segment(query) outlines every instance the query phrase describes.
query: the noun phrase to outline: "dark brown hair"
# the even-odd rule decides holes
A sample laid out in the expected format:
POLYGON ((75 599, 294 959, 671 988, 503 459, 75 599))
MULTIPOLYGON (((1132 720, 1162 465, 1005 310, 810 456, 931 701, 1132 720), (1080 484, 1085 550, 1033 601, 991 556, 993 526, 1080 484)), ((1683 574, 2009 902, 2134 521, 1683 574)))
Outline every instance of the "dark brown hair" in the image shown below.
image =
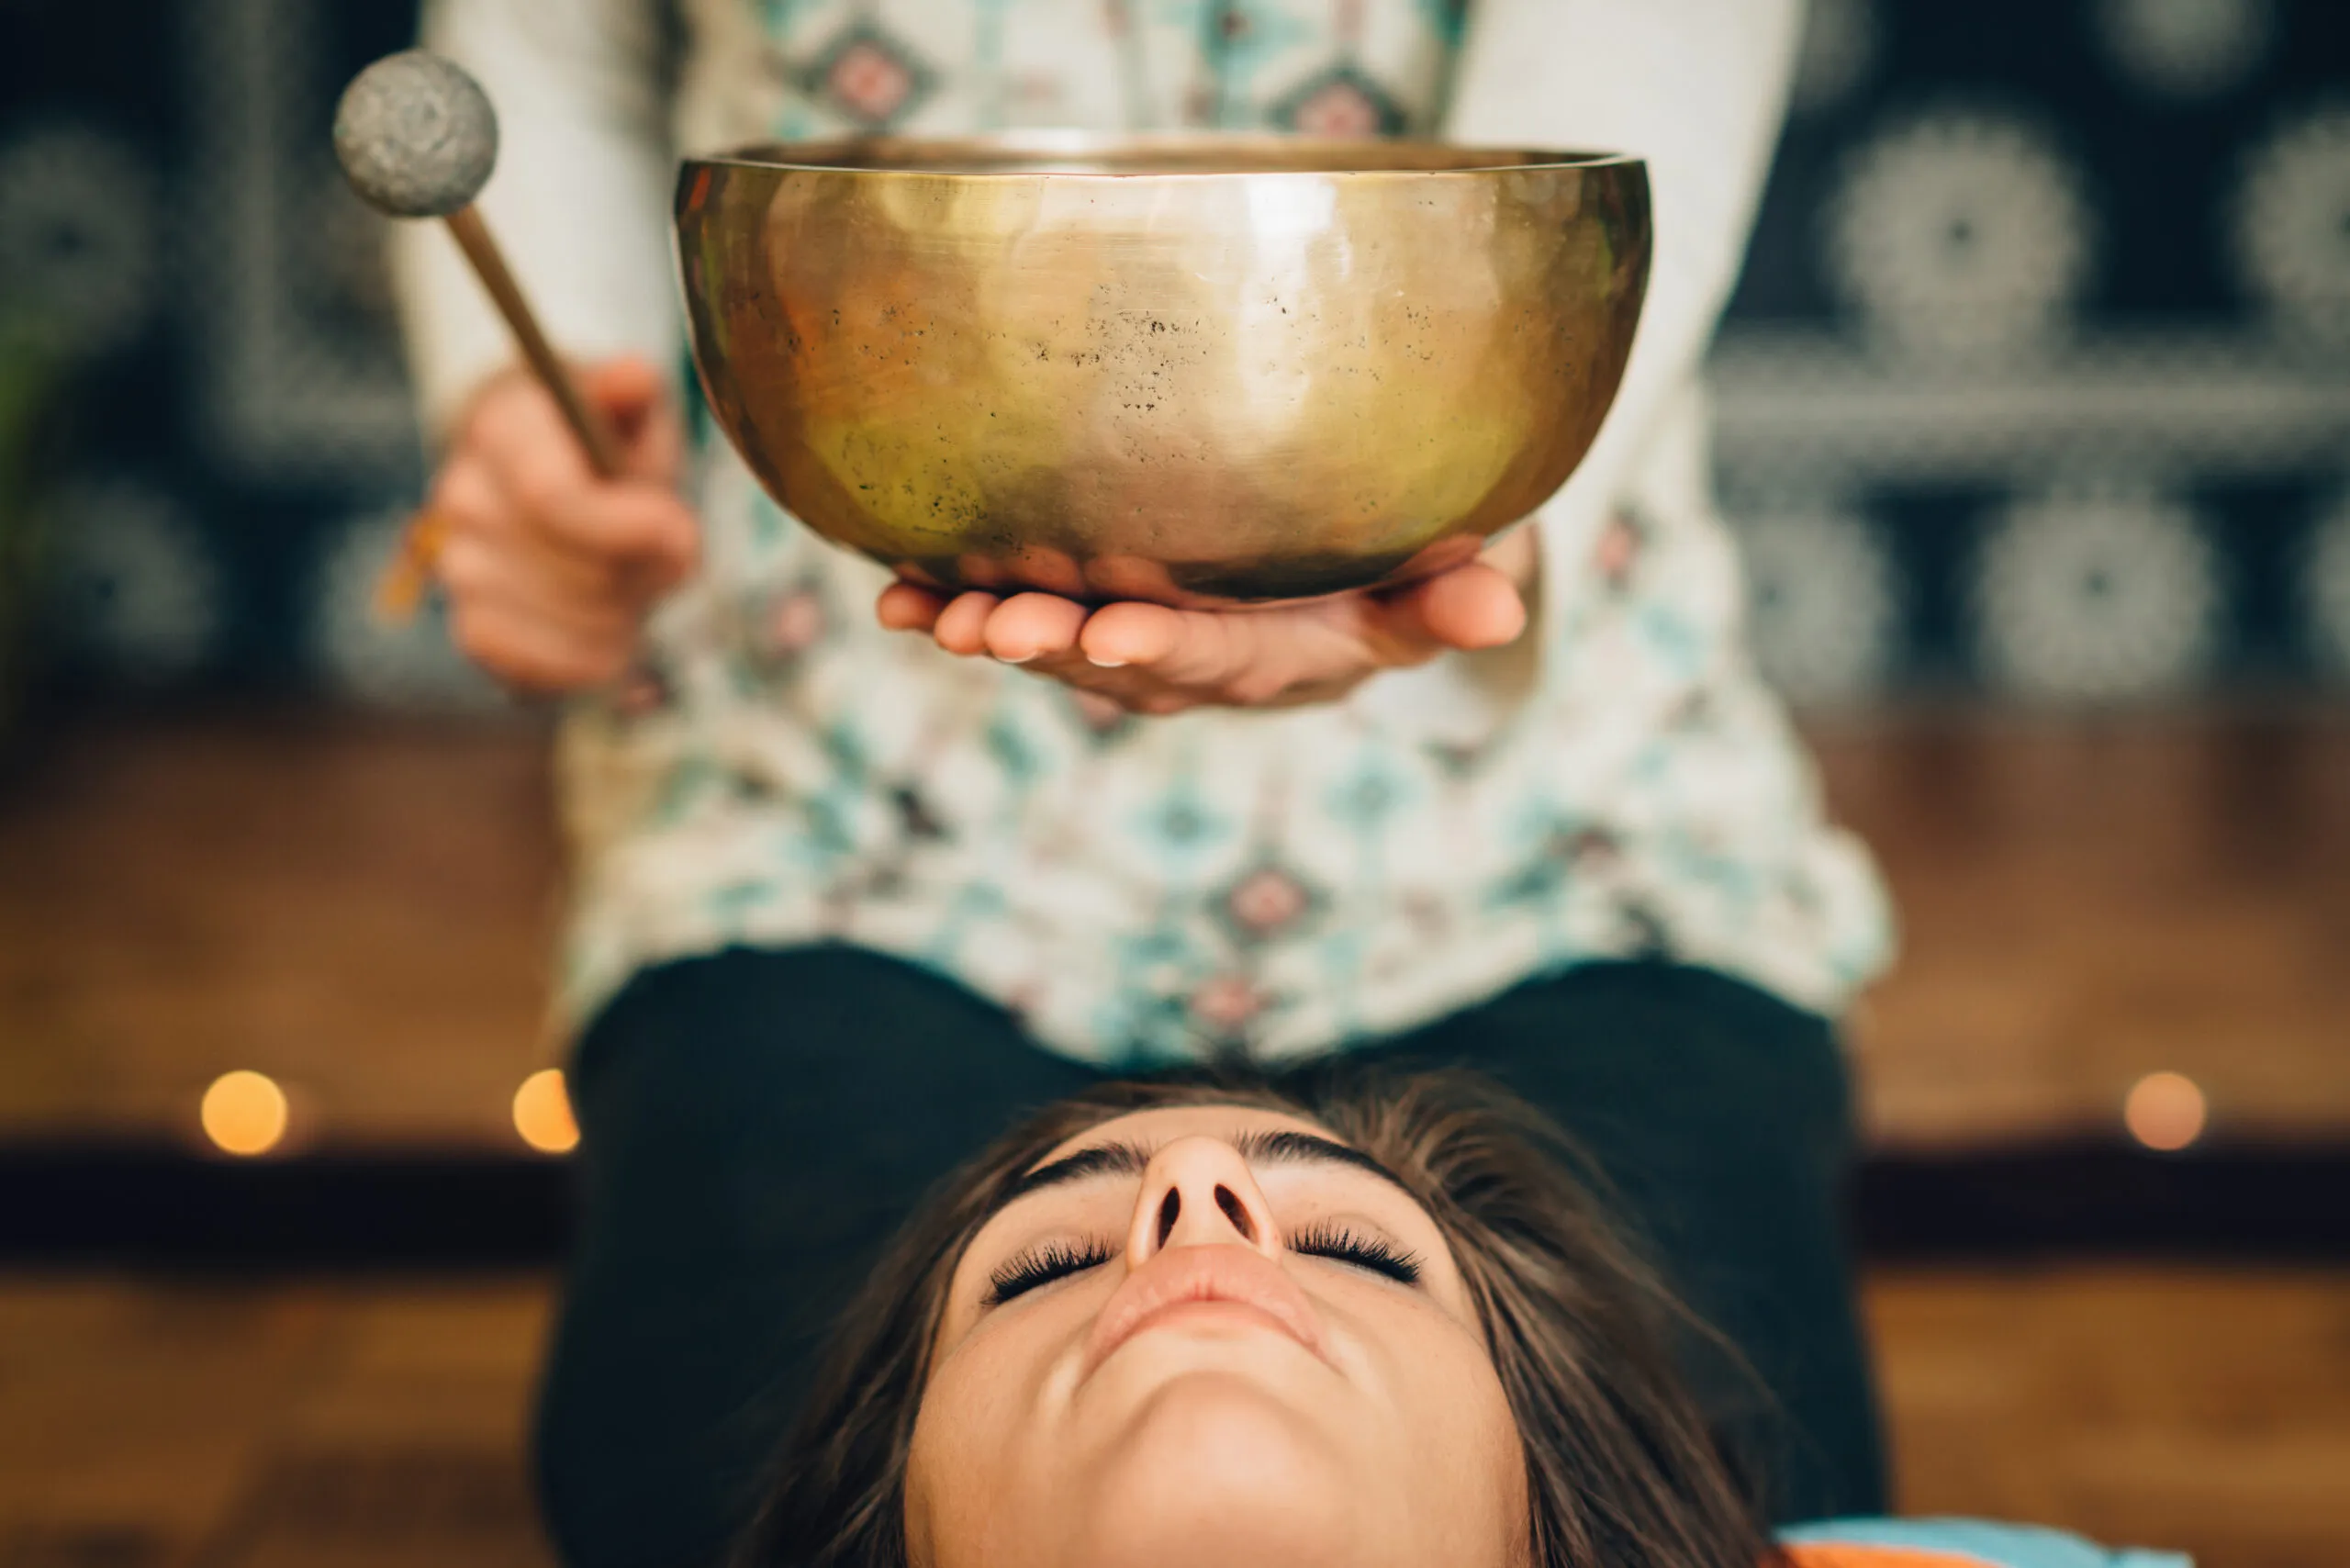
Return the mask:
POLYGON ((1330 1077, 1307 1089, 1222 1080, 1113 1083, 1059 1103, 1017 1128, 961 1171, 902 1229, 834 1337, 760 1518, 744 1544, 744 1568, 905 1568, 904 1488, 908 1452, 951 1279, 965 1249, 1012 1184, 1062 1142, 1133 1111, 1224 1103, 1277 1110, 1310 1119, 1393 1171, 1433 1218, 1457 1259, 1522 1439, 1530 1506, 1530 1561, 1539 1568, 1755 1568, 1772 1556, 1751 1507, 1732 1482, 1664 1350, 1662 1333, 1677 1309, 1616 1237, 1586 1190, 1571 1174, 1572 1153, 1539 1113, 1481 1079, 1452 1073, 1392 1079, 1330 1077))

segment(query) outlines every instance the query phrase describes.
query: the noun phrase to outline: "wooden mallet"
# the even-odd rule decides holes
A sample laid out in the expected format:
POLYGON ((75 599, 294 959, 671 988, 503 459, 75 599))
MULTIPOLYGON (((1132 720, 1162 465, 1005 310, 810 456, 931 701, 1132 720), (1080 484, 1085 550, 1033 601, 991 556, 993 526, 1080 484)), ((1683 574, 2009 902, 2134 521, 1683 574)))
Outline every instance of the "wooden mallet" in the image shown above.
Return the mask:
MULTIPOLYGON (((344 91, 334 122, 333 140, 339 161, 354 190, 375 208, 397 218, 442 218, 507 323, 527 364, 556 402, 595 472, 605 478, 619 477, 621 445, 609 425, 586 399, 546 338, 474 202, 495 168, 499 137, 495 112, 481 86, 462 67, 426 50, 408 50, 384 58, 364 70, 344 91)), ((378 589, 377 610, 393 621, 412 616, 431 580, 445 527, 428 510, 410 522, 400 555, 378 589)))

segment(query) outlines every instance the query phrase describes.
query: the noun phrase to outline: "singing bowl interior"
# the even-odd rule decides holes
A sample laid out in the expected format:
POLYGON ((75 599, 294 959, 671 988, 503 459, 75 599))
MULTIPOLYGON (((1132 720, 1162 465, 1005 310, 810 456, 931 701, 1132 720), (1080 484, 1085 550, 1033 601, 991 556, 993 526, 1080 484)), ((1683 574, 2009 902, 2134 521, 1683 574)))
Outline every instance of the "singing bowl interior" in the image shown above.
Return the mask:
POLYGON ((1112 139, 1058 135, 951 142, 882 140, 763 148, 685 165, 675 208, 695 355, 714 418, 776 499, 819 532, 921 582, 1194 604, 1282 599, 1393 582, 1461 560, 1556 491, 1588 449, 1621 380, 1645 286, 1651 240, 1647 174, 1637 159, 1404 143, 1248 138, 1112 139))

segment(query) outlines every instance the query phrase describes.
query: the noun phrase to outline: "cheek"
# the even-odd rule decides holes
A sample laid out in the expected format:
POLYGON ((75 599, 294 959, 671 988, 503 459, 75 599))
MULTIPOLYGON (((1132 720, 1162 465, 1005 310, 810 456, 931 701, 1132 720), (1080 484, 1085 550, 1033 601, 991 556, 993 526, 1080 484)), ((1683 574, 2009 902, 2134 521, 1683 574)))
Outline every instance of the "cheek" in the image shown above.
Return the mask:
POLYGON ((1386 1474, 1373 1489, 1396 1500, 1394 1528, 1416 1540, 1419 1561, 1430 1563, 1519 1563, 1525 1559, 1528 1525, 1522 1441, 1503 1388, 1481 1340, 1449 1317, 1427 1309, 1365 1315, 1363 1352, 1376 1362, 1377 1403, 1386 1406, 1376 1439, 1383 1450, 1373 1462, 1386 1474))
POLYGON ((1523 1557, 1528 1529, 1523 1439, 1502 1385, 1482 1344, 1463 1338, 1449 1369, 1433 1363, 1422 1393, 1430 1403, 1442 1402, 1451 1410, 1450 1437, 1446 1449, 1453 1457, 1455 1473, 1445 1494, 1460 1503, 1459 1527, 1465 1532, 1482 1525, 1495 1551, 1491 1562, 1516 1562, 1523 1557))
POLYGON ((1006 1446, 995 1437, 1009 1428, 1010 1391, 999 1381, 960 1358, 934 1375, 922 1402, 909 1453, 906 1485, 906 1518, 910 1557, 917 1568, 950 1568, 951 1564, 986 1561, 965 1548, 990 1530, 988 1501, 1004 1495, 1006 1479, 999 1472, 1006 1446))
POLYGON ((1041 1313, 1029 1321, 994 1325, 977 1333, 936 1368, 924 1393, 907 1459, 906 1513, 910 1552, 916 1568, 958 1568, 1048 1560, 1031 1535, 1053 1516, 1042 1504, 1050 1485, 1038 1452, 1043 1433, 1051 1426, 1046 1408, 1053 1370, 1068 1348, 1069 1336, 1041 1313))

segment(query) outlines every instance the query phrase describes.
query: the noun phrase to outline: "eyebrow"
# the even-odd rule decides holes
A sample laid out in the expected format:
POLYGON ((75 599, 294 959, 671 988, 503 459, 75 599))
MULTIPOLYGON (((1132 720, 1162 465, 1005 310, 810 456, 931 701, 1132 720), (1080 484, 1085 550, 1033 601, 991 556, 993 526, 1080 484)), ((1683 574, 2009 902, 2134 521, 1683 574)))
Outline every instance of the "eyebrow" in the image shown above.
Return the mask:
MULTIPOLYGON (((1236 1149, 1251 1166, 1316 1165, 1347 1167, 1375 1176, 1410 1196, 1410 1191, 1396 1174, 1366 1153, 1328 1138, 1291 1129, 1248 1132, 1232 1140, 1236 1149)), ((1139 1176, 1146 1170, 1154 1153, 1129 1140, 1117 1140, 1090 1147, 1027 1171, 1010 1186, 990 1211, 996 1212, 1039 1191, 1108 1176, 1139 1176)))

